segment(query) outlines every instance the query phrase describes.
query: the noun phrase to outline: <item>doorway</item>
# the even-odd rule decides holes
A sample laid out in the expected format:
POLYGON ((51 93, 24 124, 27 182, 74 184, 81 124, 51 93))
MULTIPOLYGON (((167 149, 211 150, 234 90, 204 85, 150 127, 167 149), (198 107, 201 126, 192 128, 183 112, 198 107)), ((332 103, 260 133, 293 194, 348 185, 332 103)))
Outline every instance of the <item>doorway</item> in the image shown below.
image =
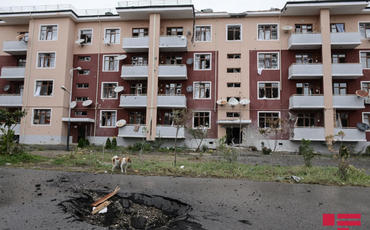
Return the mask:
POLYGON ((237 144, 241 144, 242 142, 242 135, 241 131, 239 127, 230 127, 226 128, 226 142, 228 145, 237 144))

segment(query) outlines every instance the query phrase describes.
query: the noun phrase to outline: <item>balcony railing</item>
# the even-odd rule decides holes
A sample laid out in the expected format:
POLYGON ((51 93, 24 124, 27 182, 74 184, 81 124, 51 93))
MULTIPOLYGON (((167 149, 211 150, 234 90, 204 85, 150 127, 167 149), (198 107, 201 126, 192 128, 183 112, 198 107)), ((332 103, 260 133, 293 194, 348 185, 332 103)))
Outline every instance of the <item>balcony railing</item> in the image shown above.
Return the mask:
POLYGON ((155 6, 174 5, 190 5, 192 4, 192 0, 133 0, 135 1, 132 0, 128 1, 124 1, 118 2, 118 6, 121 7, 134 7, 151 6, 155 6))
MULTIPOLYGON (((157 107, 162 108, 186 108, 186 99, 185 95, 158 95, 157 100, 157 107)), ((121 98, 120 103, 120 107, 127 108, 135 108, 146 107, 147 105, 147 96, 143 95, 122 95, 121 98)))
POLYGON ((147 96, 145 95, 121 95, 120 102, 120 107, 127 108, 135 108, 146 107, 147 103, 147 96))
POLYGON ((27 52, 27 43, 23 41, 4 41, 3 44, 3 52, 5 52, 14 55, 25 55, 27 52))
POLYGON ((22 107, 22 96, 18 94, 0 94, 0 106, 3 107, 22 107))
POLYGON ((336 109, 364 109, 365 107, 364 99, 359 97, 355 95, 334 95, 333 98, 333 107, 336 109))
MULTIPOLYGON (((146 126, 144 125, 127 125, 119 129, 119 133, 118 135, 119 137, 132 138, 145 138, 146 136, 146 126)), ((174 126, 157 125, 156 130, 156 137, 158 138, 162 138, 169 139, 176 138, 176 129, 178 129, 174 126)), ((177 137, 178 138, 180 139, 185 138, 185 129, 182 127, 180 127, 179 130, 177 137)))
POLYGON ((334 79, 356 79, 362 76, 363 76, 363 69, 362 64, 356 63, 339 63, 335 64, 332 64, 332 75, 334 79))
POLYGON ((148 66, 146 65, 124 65, 122 66, 121 77, 125 80, 140 80, 148 78, 148 66))
MULTIPOLYGON (((161 36, 160 39, 159 44, 159 48, 165 51, 186 51, 187 49, 187 40, 185 36, 161 36)), ((149 47, 149 37, 135 37, 131 38, 124 38, 123 41, 123 49, 127 51, 128 52, 141 52, 146 51, 149 47)))
MULTIPOLYGON (((160 65, 159 67, 158 76, 160 79, 167 80, 186 80, 187 78, 187 70, 186 65, 160 65)), ((146 79, 148 76, 148 66, 144 65, 145 66, 124 65, 123 67, 122 65, 121 77, 125 80, 139 80, 146 79)))
POLYGON ((302 64, 294 63, 296 64, 292 64, 289 68, 289 79, 318 79, 323 77, 323 68, 322 64, 302 64))
POLYGON ((360 33, 358 32, 342 32, 340 33, 331 33, 331 44, 333 49, 351 49, 355 48, 361 44, 361 40, 362 38, 360 33))
MULTIPOLYGON (((156 132, 156 134, 157 138, 161 138, 170 139, 176 138, 176 132, 177 128, 174 126, 157 125, 156 132)), ((177 137, 177 138, 181 139, 185 138, 185 129, 184 127, 180 127, 179 130, 177 137)))
POLYGON ((322 37, 320 33, 295 33, 291 35, 288 42, 288 48, 293 50, 298 49, 318 49, 321 47, 322 43, 322 37))
MULTIPOLYGON (((334 135, 336 135, 340 132, 343 132, 344 134, 343 141, 350 142, 366 141, 366 132, 363 132, 359 130, 356 128, 335 128, 334 131, 334 135)), ((337 135, 335 138, 335 140, 339 141, 343 139, 337 135)))
POLYGON ((290 97, 289 102, 289 109, 323 109, 324 107, 324 96, 322 95, 294 95, 290 97))
POLYGON ((25 75, 25 67, 15 67, 11 66, 13 67, 2 67, 1 72, 0 79, 13 80, 23 80, 25 75))
POLYGON ((293 134, 291 138, 291 140, 298 141, 302 141, 300 140, 304 139, 312 141, 325 141, 325 128, 323 127, 295 127, 293 130, 293 134))

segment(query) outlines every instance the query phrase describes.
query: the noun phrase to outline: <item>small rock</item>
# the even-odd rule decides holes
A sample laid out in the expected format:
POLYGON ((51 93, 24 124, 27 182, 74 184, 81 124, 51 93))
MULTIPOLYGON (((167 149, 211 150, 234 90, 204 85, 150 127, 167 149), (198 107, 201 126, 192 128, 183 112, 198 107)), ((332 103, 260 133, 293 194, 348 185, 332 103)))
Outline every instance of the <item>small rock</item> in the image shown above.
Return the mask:
POLYGON ((42 196, 42 193, 38 193, 37 196, 42 196))
POLYGON ((121 203, 123 208, 127 209, 131 207, 131 201, 126 199, 122 199, 121 203))
POLYGON ((53 179, 50 179, 46 181, 46 182, 50 183, 54 181, 53 179))
POLYGON ((131 217, 130 222, 131 222, 131 226, 137 229, 145 229, 145 228, 147 224, 147 218, 146 218, 142 216, 138 216, 134 217, 131 217))
POLYGON ((36 184, 35 186, 36 188, 40 188, 41 186, 41 184, 36 184))

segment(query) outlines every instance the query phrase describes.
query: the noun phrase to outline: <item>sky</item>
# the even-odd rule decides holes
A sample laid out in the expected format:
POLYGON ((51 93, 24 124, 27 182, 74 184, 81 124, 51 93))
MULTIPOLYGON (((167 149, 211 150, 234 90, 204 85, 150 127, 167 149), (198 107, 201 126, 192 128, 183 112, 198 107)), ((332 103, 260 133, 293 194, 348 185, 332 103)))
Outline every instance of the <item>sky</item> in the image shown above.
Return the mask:
MULTIPOLYGON (((240 12, 258 10, 266 10, 272 8, 282 8, 287 0, 193 0, 194 5, 197 10, 208 8, 211 8, 215 11, 240 12)), ((71 4, 79 9, 104 8, 112 8, 116 7, 119 0, 0 0, 0 7, 17 6, 43 5, 60 4, 71 4)))

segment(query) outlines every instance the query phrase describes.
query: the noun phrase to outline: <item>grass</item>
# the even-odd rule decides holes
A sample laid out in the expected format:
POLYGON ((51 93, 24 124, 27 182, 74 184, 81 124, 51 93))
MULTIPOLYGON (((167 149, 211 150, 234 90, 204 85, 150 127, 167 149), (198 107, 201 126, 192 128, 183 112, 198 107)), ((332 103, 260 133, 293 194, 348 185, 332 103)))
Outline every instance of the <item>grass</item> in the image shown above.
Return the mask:
POLYGON ((35 163, 42 162, 47 160, 47 158, 26 153, 19 153, 21 154, 8 155, 0 154, 0 166, 4 165, 7 163, 15 164, 26 163, 35 163))

